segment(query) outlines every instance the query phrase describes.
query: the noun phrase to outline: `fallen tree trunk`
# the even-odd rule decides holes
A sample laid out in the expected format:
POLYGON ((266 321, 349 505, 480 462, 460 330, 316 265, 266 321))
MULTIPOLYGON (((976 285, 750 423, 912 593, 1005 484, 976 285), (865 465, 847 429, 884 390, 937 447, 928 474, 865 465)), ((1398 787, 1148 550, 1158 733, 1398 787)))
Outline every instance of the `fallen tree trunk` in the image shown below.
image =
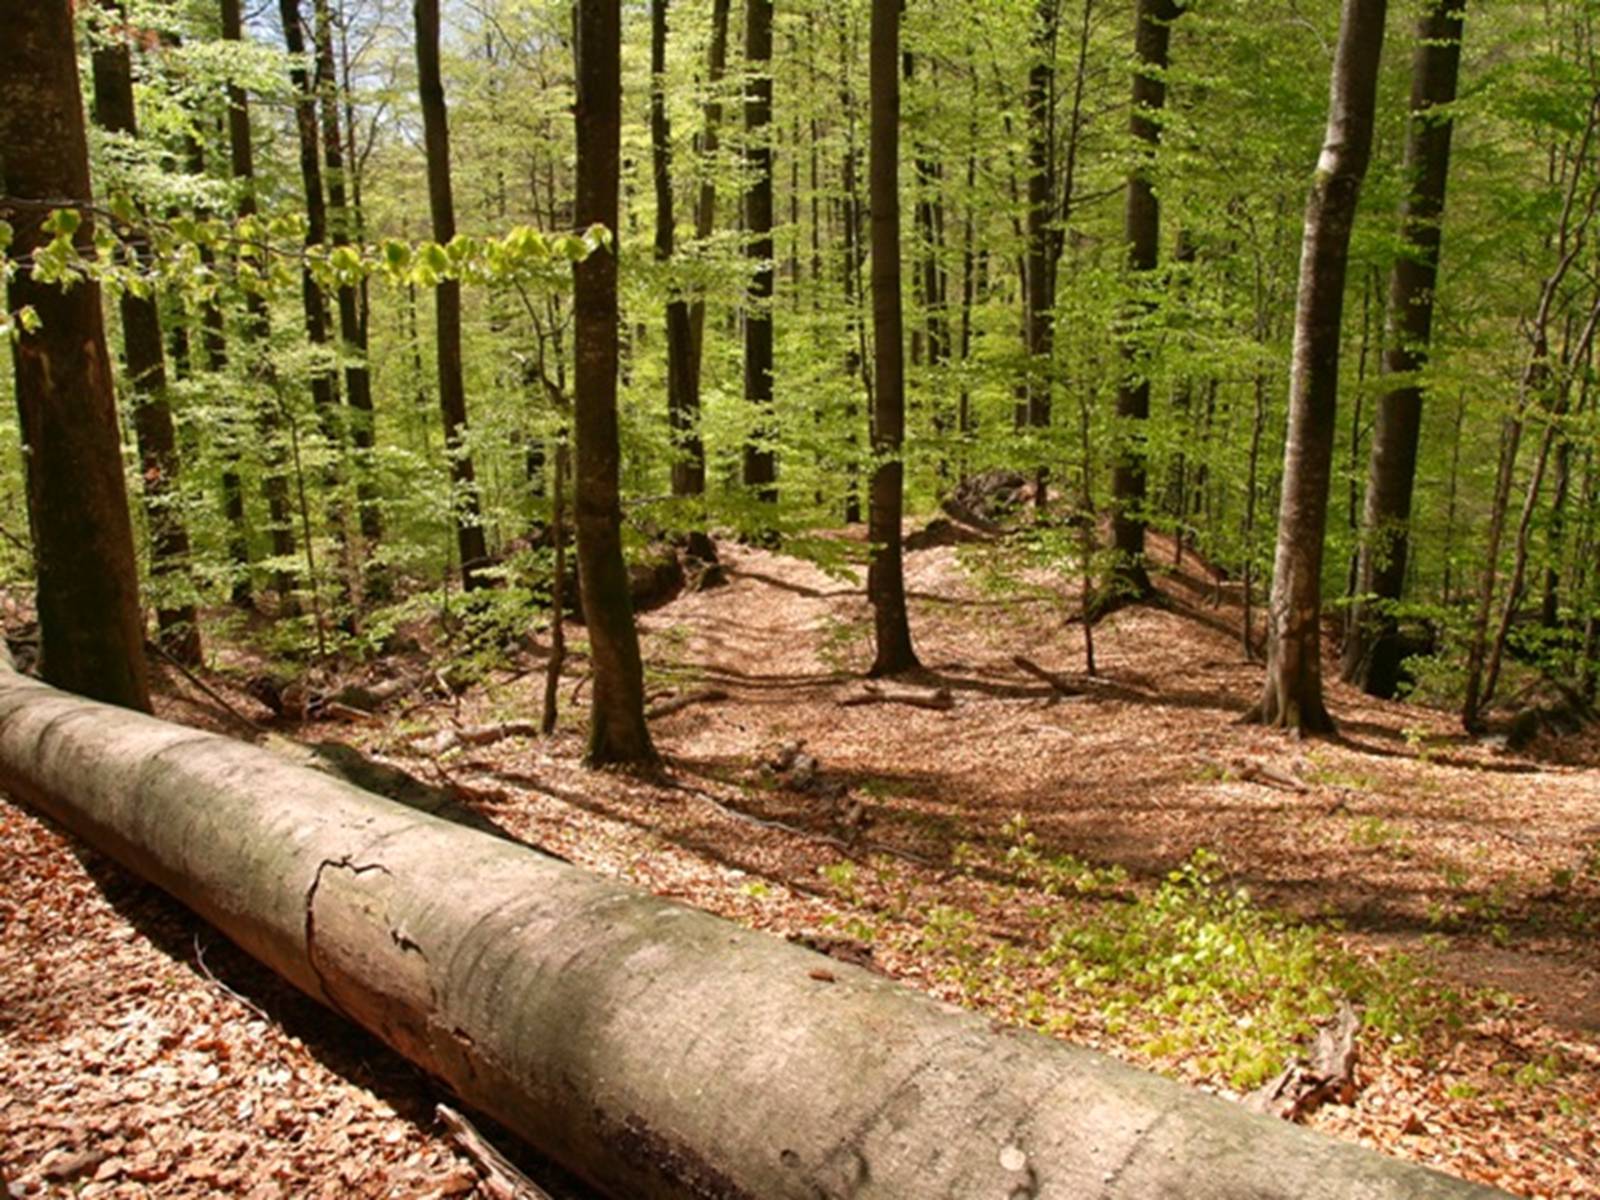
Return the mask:
POLYGON ((1497 1194, 1272 1120, 1100 1056, 939 1004, 869 972, 604 880, 533 851, 400 806, 247 745, 77 698, 0 668, 0 785, 179 899, 297 986, 365 1027, 558 1162, 615 1196, 653 1200, 933 1200, 996 1196, 1287 1200, 1312 1195, 1384 1200, 1486 1197, 1497 1194))

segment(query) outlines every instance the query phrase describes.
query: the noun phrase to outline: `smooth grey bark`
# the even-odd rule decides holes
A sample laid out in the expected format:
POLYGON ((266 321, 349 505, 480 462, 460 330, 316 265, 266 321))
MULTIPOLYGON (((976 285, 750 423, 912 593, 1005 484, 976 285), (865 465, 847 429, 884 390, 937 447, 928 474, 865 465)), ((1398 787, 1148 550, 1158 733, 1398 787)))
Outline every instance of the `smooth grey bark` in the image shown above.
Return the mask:
POLYGON ((1404 173, 1411 186, 1401 211, 1401 233, 1406 245, 1391 269, 1388 317, 1391 326, 1383 369, 1396 383, 1381 398, 1371 444, 1362 525, 1356 593, 1341 669, 1345 680, 1376 696, 1393 697, 1399 685, 1404 645, 1391 609, 1402 596, 1409 553, 1409 526, 1424 394, 1419 374, 1428 361, 1454 119, 1431 111, 1454 102, 1457 93, 1465 0, 1430 0, 1417 25, 1404 173))
POLYGON ((867 592, 874 611, 876 654, 870 673, 875 677, 900 673, 919 665, 911 637, 905 599, 902 535, 904 464, 902 456, 905 413, 905 377, 899 181, 900 104, 899 21, 901 0, 872 0, 869 52, 870 136, 871 282, 875 345, 872 444, 876 460, 870 487, 869 533, 872 545, 867 592))
POLYGON ((1335 433, 1341 324, 1349 242, 1361 186, 1370 157, 1375 111, 1376 86, 1388 0, 1344 0, 1332 78, 1328 126, 1306 208, 1295 322, 1288 423, 1269 616, 1266 675, 1262 697, 1247 719, 1300 732, 1330 732, 1334 726, 1324 704, 1321 671, 1321 569, 1335 433))
POLYGON ((0 667, 0 786, 184 903, 298 988, 356 1022, 546 1154, 610 1195, 635 1200, 948 1200, 1027 1196, 1039 1200, 1299 1200, 1312 1195, 1357 1200, 1483 1200, 1504 1195, 1281 1122, 1085 1050, 937 1002, 875 974, 606 880, 510 841, 381 798, 253 746, 71 697, 0 667))

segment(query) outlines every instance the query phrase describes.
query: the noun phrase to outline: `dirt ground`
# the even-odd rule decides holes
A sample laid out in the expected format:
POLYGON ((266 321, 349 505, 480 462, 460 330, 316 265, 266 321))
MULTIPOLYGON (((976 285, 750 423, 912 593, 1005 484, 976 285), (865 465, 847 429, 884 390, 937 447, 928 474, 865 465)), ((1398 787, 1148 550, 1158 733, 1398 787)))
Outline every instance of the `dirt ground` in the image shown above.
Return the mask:
MULTIPOLYGON (((981 554, 943 545, 907 558, 914 633, 925 669, 890 690, 936 706, 862 700, 872 623, 860 586, 790 556, 726 546, 727 586, 686 595, 641 619, 652 696, 724 691, 653 723, 666 768, 659 778, 587 772, 580 766, 586 685, 581 656, 570 667, 557 734, 434 751, 427 734, 534 715, 540 687, 537 653, 458 697, 435 696, 372 725, 313 723, 278 730, 308 743, 343 741, 464 801, 510 834, 590 868, 779 935, 848 939, 905 982, 1231 1094, 1204 1054, 1136 1037, 1084 999, 1029 990, 1030 954, 1077 900, 1016 866, 1059 858, 1115 877, 1119 903, 1147 896, 1198 850, 1212 851, 1226 886, 1323 929, 1357 957, 1412 956, 1421 993, 1450 988, 1465 994, 1460 1025, 1405 1044, 1367 1031, 1354 1103, 1320 1109, 1313 1126, 1529 1197, 1600 1196, 1600 741, 1583 734, 1521 754, 1459 738, 1447 716, 1328 685, 1339 738, 1303 742, 1235 723, 1260 688, 1260 669, 1242 660, 1237 598, 1190 562, 1159 577, 1165 603, 1117 610, 1094 629, 1098 676, 1083 677, 1084 629, 1047 579, 1021 594, 987 586, 981 554), (770 765, 783 745, 816 759, 808 786, 770 765), (954 911, 967 921, 959 938, 929 936, 954 911), (1018 664, 1019 657, 1063 679, 1061 688, 1018 664)), ((0 1168, 15 1195, 453 1196, 489 1193, 434 1120, 431 1085, 385 1050, 279 985, 173 905, 10 804, 0 804, 0 831, 13 879, 0 898, 0 1168)), ((163 686, 162 716, 237 731, 212 701, 176 676, 163 686)), ((523 1152, 523 1164, 558 1196, 582 1193, 523 1152)), ((211 680, 242 709, 252 704, 219 676, 211 680)))

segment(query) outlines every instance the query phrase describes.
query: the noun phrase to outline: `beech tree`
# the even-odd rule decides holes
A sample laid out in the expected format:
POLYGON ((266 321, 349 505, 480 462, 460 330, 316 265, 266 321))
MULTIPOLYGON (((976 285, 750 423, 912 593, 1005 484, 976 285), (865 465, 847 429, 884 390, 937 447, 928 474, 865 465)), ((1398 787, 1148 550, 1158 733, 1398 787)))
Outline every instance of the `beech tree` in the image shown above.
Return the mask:
MULTIPOLYGON (((1174 0, 1138 0, 1136 8, 1135 57, 1130 131, 1141 147, 1127 178, 1124 228, 1128 249, 1128 266, 1135 290, 1149 288, 1148 277, 1159 264, 1160 210, 1151 175, 1155 150, 1161 138, 1161 111, 1165 105, 1170 30, 1183 8, 1174 0)), ((1141 599, 1154 592, 1144 563, 1147 489, 1147 454, 1143 444, 1149 414, 1150 386, 1148 368, 1139 351, 1140 331, 1135 327, 1122 342, 1124 373, 1118 389, 1117 416, 1128 425, 1121 432, 1125 442, 1113 471, 1113 547, 1119 556, 1114 569, 1116 588, 1128 598, 1141 599)), ((1141 297, 1131 307, 1128 319, 1136 327, 1153 306, 1141 297)))
MULTIPOLYGON (((132 387, 132 417, 139 453, 150 539, 152 589, 166 597, 157 604, 158 643, 163 651, 187 666, 197 665, 203 657, 196 605, 188 597, 189 537, 178 502, 179 453, 168 391, 161 319, 156 296, 124 287, 119 299, 126 367, 132 387)), ((108 133, 136 142, 138 134, 125 8, 119 1, 102 2, 105 41, 91 55, 95 120, 108 133)), ((149 238, 134 224, 124 238, 138 263, 150 265, 149 238)))
POLYGON ((8 252, 17 266, 6 291, 11 312, 32 314, 18 326, 12 350, 15 391, 25 452, 28 512, 34 552, 42 676, 56 686, 96 699, 146 711, 150 708, 136 557, 123 473, 111 370, 103 324, 100 285, 89 277, 64 288, 57 279, 40 278, 33 259, 61 236, 92 255, 95 224, 72 15, 67 4, 12 3, 0 15, 0 169, 0 208, 13 233, 8 252))
MULTIPOLYGON (((480 570, 487 564, 488 557, 472 455, 466 443, 468 421, 461 347, 461 284, 456 278, 441 279, 435 287, 437 375, 446 446, 454 486, 453 511, 463 588, 470 592, 483 584, 480 570)), ((433 241, 445 246, 457 235, 451 176, 448 120, 440 66, 440 0, 415 0, 414 11, 419 95, 423 117, 433 241)))
POLYGON ((1344 0, 1332 74, 1327 130, 1306 207, 1291 368, 1288 425, 1269 617, 1266 676, 1261 700, 1248 716, 1254 721, 1305 733, 1330 732, 1334 725, 1324 704, 1321 669, 1322 560, 1335 430, 1342 314, 1349 245, 1361 185, 1370 159, 1378 73, 1388 0, 1344 0))
POLYGON ((876 349, 872 448, 876 458, 870 488, 869 535, 872 543, 868 590, 875 617, 876 653, 871 675, 892 675, 919 665, 911 641, 904 591, 902 539, 904 464, 901 457, 904 432, 905 386, 899 188, 900 64, 899 36, 900 0, 872 0, 870 40, 870 174, 872 305, 876 349))
POLYGON ((1402 249, 1390 272, 1388 312, 1389 328, 1384 371, 1395 383, 1380 399, 1370 450, 1357 583, 1342 660, 1343 678, 1376 696, 1393 697, 1398 686, 1405 649, 1392 608, 1402 597, 1409 557, 1409 529, 1424 393, 1421 372, 1427 368, 1454 119, 1448 111, 1442 116, 1433 111, 1455 102, 1461 52, 1465 0, 1429 0, 1417 23, 1404 166, 1408 188, 1400 216, 1402 249))
MULTIPOLYGON (((774 288, 773 253, 773 152, 770 138, 773 86, 771 77, 773 0, 747 0, 745 12, 745 61, 751 75, 746 84, 745 113, 745 157, 750 176, 743 204, 747 252, 753 271, 744 323, 744 391, 747 402, 753 406, 751 436, 746 442, 743 458, 743 482, 765 506, 777 503, 776 454, 772 441, 773 368, 774 364, 772 302, 774 288)), ((762 517, 763 525, 770 524, 770 517, 762 517)))
POLYGON ((587 758, 592 765, 652 762, 655 752, 644 716, 643 670, 622 549, 617 401, 619 212, 621 113, 621 0, 588 0, 578 6, 575 24, 577 179, 575 214, 579 227, 602 226, 610 240, 575 266, 575 509, 580 589, 593 662, 593 694, 587 758))

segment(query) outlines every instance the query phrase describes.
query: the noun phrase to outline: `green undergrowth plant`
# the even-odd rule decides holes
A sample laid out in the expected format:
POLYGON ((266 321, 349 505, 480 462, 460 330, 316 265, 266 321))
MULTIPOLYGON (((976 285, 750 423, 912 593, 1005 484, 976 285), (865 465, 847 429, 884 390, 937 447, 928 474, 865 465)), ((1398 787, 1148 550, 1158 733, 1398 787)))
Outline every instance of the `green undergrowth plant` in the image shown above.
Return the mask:
MULTIPOLYGON (((1302 924, 1263 908, 1229 879, 1221 857, 1202 848, 1150 890, 1133 888, 1121 867, 1095 867, 1065 855, 1048 854, 1021 818, 1006 826, 1012 840, 1004 862, 1024 880, 1014 891, 1043 891, 1051 902, 1006 907, 1024 913, 1028 927, 1002 938, 985 931, 995 918, 947 902, 923 909, 918 949, 936 959, 940 976, 975 1006, 998 1008, 1052 1033, 1096 1026, 1111 1038, 1157 1061, 1179 1064, 1240 1091, 1257 1087, 1279 1070, 1343 999, 1360 1007, 1367 1030, 1395 1045, 1418 1047, 1432 1034, 1460 1028, 1471 1006, 1470 997, 1427 980, 1422 963, 1398 952, 1369 956, 1350 950, 1328 929, 1302 924)), ((970 853, 960 871, 970 881, 983 869, 970 853)))

